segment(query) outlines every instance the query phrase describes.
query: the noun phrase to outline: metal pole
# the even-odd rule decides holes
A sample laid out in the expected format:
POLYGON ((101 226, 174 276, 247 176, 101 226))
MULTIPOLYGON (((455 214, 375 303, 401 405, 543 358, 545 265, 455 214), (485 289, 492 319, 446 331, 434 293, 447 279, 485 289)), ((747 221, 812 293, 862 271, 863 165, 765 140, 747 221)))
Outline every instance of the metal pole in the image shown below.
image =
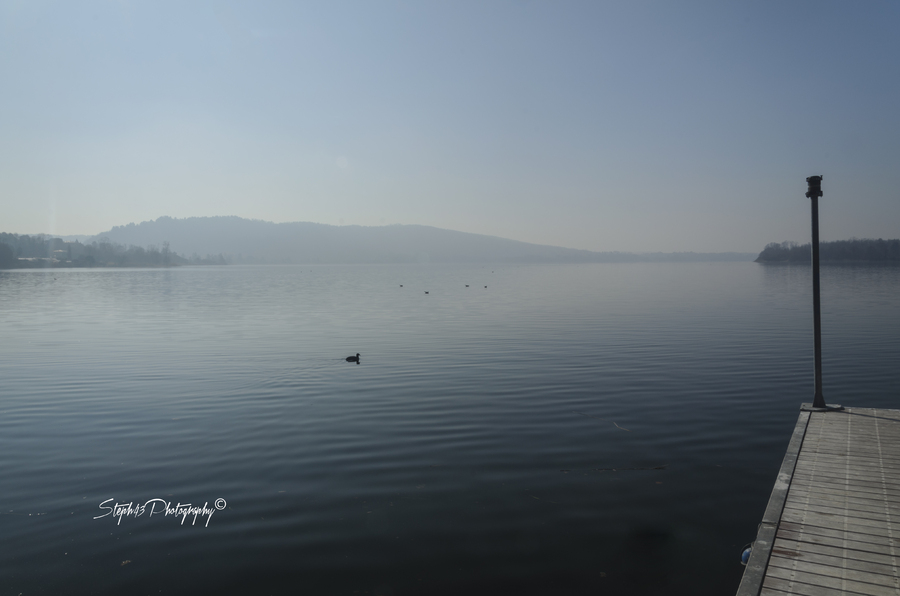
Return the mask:
POLYGON ((823 196, 821 189, 822 176, 807 177, 808 187, 807 197, 811 199, 812 241, 811 245, 812 259, 814 330, 815 369, 815 391, 813 403, 814 408, 826 408, 822 388, 821 327, 820 290, 819 261, 819 234, 818 211, 818 197, 823 196))

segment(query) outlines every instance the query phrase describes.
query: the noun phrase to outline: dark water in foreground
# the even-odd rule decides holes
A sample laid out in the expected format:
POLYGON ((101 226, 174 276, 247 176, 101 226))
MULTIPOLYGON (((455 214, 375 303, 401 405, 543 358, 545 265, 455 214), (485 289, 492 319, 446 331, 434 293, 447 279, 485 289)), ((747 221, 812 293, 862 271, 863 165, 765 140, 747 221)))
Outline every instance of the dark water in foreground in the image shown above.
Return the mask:
MULTIPOLYGON (((693 594, 733 594, 740 580, 739 549, 754 536, 801 403, 812 399, 811 283, 807 268, 736 263, 643 264, 556 266, 227 267, 162 270, 73 270, 0 272, 0 585, 3 594, 693 594), (210 507, 213 516, 102 516, 106 500, 137 505, 155 499, 210 507), (360 351, 359 366, 342 358, 360 351)), ((887 408, 900 406, 900 268, 854 266, 823 268, 824 384, 828 402, 887 408)))

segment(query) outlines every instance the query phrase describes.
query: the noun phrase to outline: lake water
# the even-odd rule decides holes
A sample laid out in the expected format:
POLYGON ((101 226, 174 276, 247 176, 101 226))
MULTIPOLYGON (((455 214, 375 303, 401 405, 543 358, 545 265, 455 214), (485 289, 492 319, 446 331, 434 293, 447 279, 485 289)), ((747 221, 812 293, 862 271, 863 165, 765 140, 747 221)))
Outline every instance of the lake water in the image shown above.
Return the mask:
MULTIPOLYGON (((3 594, 597 594, 732 594, 740 583, 740 547, 753 540, 801 404, 813 394, 810 272, 806 267, 729 263, 640 264, 309 266, 14 271, 0 272, 0 582, 3 594), (206 506, 196 517, 162 513, 159 504, 206 506), (113 515, 110 505, 148 503, 143 515, 113 515), (360 365, 343 360, 359 351, 360 365)), ((900 268, 887 266, 825 266, 822 273, 824 386, 828 403, 900 408, 900 268)))

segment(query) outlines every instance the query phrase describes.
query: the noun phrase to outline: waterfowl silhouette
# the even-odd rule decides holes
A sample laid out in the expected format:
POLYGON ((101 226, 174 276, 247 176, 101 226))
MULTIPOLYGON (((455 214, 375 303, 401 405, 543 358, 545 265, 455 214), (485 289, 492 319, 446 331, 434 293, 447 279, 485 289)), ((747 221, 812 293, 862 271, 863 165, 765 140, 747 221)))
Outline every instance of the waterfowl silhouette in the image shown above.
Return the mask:
POLYGON ((429 294, 429 292, 427 291, 425 291, 425 294, 429 294))
POLYGON ((360 361, 360 354, 358 353, 357 352, 356 356, 351 356, 346 358, 347 363, 348 362, 355 362, 358 364, 360 361))

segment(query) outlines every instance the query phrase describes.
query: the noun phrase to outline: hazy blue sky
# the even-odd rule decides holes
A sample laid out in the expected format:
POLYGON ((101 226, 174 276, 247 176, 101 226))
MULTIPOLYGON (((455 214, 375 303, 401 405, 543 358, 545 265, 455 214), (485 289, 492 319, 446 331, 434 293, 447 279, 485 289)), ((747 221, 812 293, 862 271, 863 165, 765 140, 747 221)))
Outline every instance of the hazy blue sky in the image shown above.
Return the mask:
POLYGON ((582 249, 636 251, 758 251, 769 241, 809 239, 805 176, 823 173, 822 238, 900 237, 900 2, 522 2, 446 2, 1 2, 0 15, 0 232, 93 234, 121 224, 168 216, 236 215, 255 219, 369 225, 414 223, 582 249))

